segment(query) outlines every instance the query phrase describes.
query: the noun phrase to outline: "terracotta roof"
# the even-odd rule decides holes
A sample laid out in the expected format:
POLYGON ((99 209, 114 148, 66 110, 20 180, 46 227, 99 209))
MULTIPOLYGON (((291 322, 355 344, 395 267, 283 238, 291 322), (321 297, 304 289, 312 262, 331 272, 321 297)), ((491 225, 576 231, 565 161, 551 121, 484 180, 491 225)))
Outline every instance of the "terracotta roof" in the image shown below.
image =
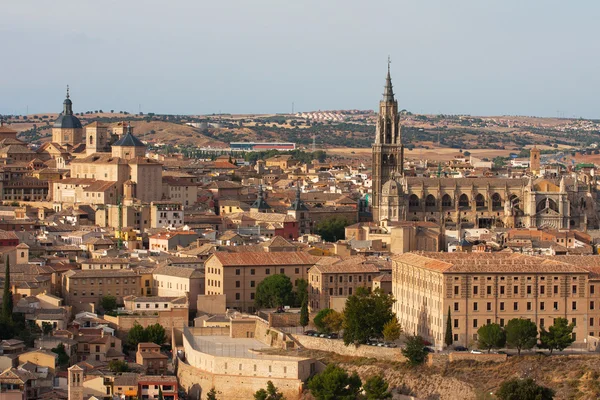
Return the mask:
POLYGON ((379 273, 380 269, 376 265, 367 262, 364 256, 356 256, 330 264, 319 264, 314 266, 309 272, 332 273, 379 273))
POLYGON ((153 275, 163 275, 177 277, 181 277, 190 279, 197 278, 202 278, 204 275, 201 270, 196 269, 192 268, 168 265, 160 266, 153 271, 153 275))
POLYGON ((563 262, 554 261, 554 258, 550 259, 511 253, 445 253, 423 252, 414 252, 397 255, 393 258, 395 262, 400 262, 444 273, 567 273, 583 273, 588 272, 583 268, 563 262))
POLYGON ((301 252, 282 252, 268 253, 252 252, 240 253, 216 252, 208 258, 210 259, 216 258, 224 267, 232 267, 237 266, 241 267, 254 266, 268 266, 315 265, 321 258, 301 252))

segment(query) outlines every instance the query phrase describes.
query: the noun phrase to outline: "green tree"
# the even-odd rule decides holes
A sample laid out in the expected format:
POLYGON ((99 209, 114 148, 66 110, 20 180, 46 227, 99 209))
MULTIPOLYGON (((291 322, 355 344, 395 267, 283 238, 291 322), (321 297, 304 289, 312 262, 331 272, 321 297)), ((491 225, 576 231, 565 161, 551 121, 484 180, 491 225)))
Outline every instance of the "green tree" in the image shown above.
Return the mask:
POLYGON ((495 394, 499 400, 553 400, 555 392, 549 388, 536 384, 532 378, 522 379, 515 378, 510 380, 504 381, 501 385, 499 389, 495 394))
POLYGON ((291 305, 293 286, 288 276, 281 274, 276 274, 268 277, 259 283, 256 290, 255 302, 256 308, 270 308, 281 307, 285 305, 291 305))
POLYGON ((450 347, 453 343, 453 331, 450 306, 448 308, 448 312, 446 324, 445 341, 446 346, 450 347))
POLYGON ((308 297, 308 282, 304 279, 300 279, 296 280, 296 289, 294 293, 295 301, 295 306, 301 306, 304 300, 309 298, 308 297))
POLYGON ((261 389, 257 391, 254 395, 254 400, 286 400, 282 393, 277 391, 277 389, 271 381, 267 381, 267 389, 261 389))
POLYGON ((344 313, 344 342, 346 345, 353 344, 365 344, 370 337, 382 337, 383 328, 386 323, 396 315, 392 311, 392 306, 395 301, 391 295, 385 293, 381 290, 377 289, 371 292, 364 288, 358 288, 355 295, 349 296, 346 302, 344 313))
POLYGON ((162 390, 162 385, 159 386, 158 400, 164 400, 164 398, 162 390))
POLYGON ((342 329, 343 323, 343 315, 335 310, 331 310, 333 311, 329 313, 323 318, 323 324, 327 333, 338 332, 342 329))
POLYGON ((5 258, 5 274, 3 294, 2 311, 1 319, 3 323, 12 325, 12 318, 13 304, 11 288, 10 273, 10 267, 9 258, 8 254, 5 258))
POLYGON ((217 400, 216 391, 214 387, 207 393, 207 400, 217 400))
POLYGON ((509 320, 505 328, 506 338, 507 345, 517 349, 519 356, 522 349, 531 349, 537 343, 537 328, 535 323, 526 319, 516 318, 509 320))
POLYGON ((302 304, 300 315, 300 324, 303 328, 307 326, 309 323, 309 321, 308 300, 305 298, 302 304))
POLYGON ((148 342, 147 334, 144 328, 136 321, 133 327, 129 330, 126 341, 128 345, 131 349, 136 350, 139 343, 148 342))
POLYGON ((308 387, 313 397, 317 400, 355 400, 358 396, 361 390, 362 382, 356 373, 350 375, 343 369, 330 363, 323 372, 314 376, 308 383, 308 387))
POLYGON ((551 355, 554 349, 561 351, 570 346, 574 341, 572 335, 575 324, 569 324, 567 319, 559 317, 554 320, 554 324, 546 331, 544 327, 540 328, 540 343, 539 347, 549 349, 551 355))
POLYGON ((49 322, 44 321, 43 323, 42 321, 42 332, 44 335, 48 335, 53 331, 53 327, 51 323, 49 322))
POLYGON ((217 400, 217 394, 215 388, 213 387, 207 394, 207 400, 217 400))
POLYGON ((313 322, 318 331, 322 332, 326 332, 326 326, 324 320, 328 314, 329 314, 335 311, 334 310, 329 308, 325 308, 320 310, 315 317, 314 316, 313 322))
POLYGON ((364 394, 364 398, 367 400, 379 400, 388 399, 392 398, 392 394, 388 390, 389 385, 383 378, 381 375, 375 375, 369 378, 368 378, 363 386, 364 394))
POLYGON ((477 333, 478 341, 478 348, 488 350, 488 354, 492 348, 503 348, 506 342, 506 336, 504 331, 499 324, 494 323, 490 323, 482 326, 478 329, 477 333))
POLYGON ((341 216, 334 215, 324 219, 317 223, 316 229, 316 233, 321 236, 322 239, 329 242, 335 242, 338 240, 343 240, 345 237, 345 227, 349 225, 349 223, 347 219, 341 216))
POLYGON ((403 355, 406 357, 409 364, 414 366, 423 363, 427 355, 427 351, 425 349, 425 342, 421 336, 416 335, 414 336, 408 336, 406 342, 405 347, 401 350, 403 355))
POLYGON ((166 341, 166 333, 164 327, 157 323, 156 324, 150 325, 145 329, 145 334, 147 342, 151 342, 162 346, 166 341))
POLYGON ((51 349, 51 351, 57 354, 58 356, 57 362, 60 367, 68 367, 70 363, 70 358, 66 351, 65 345, 63 343, 59 343, 56 348, 51 349))
POLYGON ((129 372, 129 367, 127 362, 118 360, 111 360, 108 365, 109 370, 113 372, 114 373, 118 373, 129 372))
POLYGON ((105 295, 107 296, 102 297, 100 304, 104 312, 110 312, 116 310, 118 305, 116 297, 111 295, 105 295))
POLYGON ((399 339, 401 332, 402 334, 402 329, 396 316, 395 316, 387 322, 385 324, 382 331, 384 339, 387 341, 394 341, 399 339))

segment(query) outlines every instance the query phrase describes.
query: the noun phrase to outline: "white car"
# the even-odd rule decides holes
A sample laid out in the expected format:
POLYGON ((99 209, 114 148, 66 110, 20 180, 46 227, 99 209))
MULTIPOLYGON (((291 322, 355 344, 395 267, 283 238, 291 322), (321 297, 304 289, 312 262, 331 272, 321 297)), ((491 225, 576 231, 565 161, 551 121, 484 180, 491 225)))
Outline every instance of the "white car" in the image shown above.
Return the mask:
POLYGON ((471 353, 474 354, 483 354, 483 352, 482 351, 477 349, 475 349, 471 350, 471 353))

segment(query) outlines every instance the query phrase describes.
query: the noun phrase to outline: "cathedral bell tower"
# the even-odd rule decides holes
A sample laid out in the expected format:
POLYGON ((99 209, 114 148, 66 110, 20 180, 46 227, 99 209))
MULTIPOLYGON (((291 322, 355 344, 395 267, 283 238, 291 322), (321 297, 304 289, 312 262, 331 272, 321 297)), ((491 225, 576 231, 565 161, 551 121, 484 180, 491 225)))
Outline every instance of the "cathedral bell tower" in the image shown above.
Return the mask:
POLYGON ((379 209, 380 207, 382 186, 389 180, 403 174, 403 170, 404 148, 401 142, 401 129, 398 111, 398 104, 394 97, 393 89, 391 81, 390 68, 390 61, 388 58, 388 69, 383 97, 379 105, 379 111, 376 130, 375 142, 372 148, 372 209, 374 221, 379 221, 380 215, 379 209))

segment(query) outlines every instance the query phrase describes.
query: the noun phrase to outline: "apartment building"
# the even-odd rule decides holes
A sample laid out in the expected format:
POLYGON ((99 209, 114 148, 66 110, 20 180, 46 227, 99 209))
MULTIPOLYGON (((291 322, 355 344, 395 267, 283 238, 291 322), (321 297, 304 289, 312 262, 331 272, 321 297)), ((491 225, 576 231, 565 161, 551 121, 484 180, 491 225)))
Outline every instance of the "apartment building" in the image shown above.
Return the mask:
POLYGON ((600 283, 598 262, 587 255, 567 263, 562 257, 543 258, 510 253, 434 253, 420 252, 397 255, 393 260, 392 275, 392 291, 396 301, 393 307, 405 332, 419 334, 439 348, 443 347, 448 309, 451 313, 453 340, 456 345, 471 346, 477 341, 477 330, 487 323, 497 323, 503 327, 512 318, 525 318, 535 322, 538 327, 552 325, 554 318, 563 317, 576 324, 573 335, 576 343, 584 343, 588 335, 599 332, 600 313, 598 313, 600 283))
POLYGON ((380 270, 378 266, 367 262, 364 257, 358 256, 331 264, 318 264, 312 267, 308 273, 308 280, 309 310, 312 312, 317 312, 321 309, 326 308, 336 308, 332 304, 332 299, 335 298, 341 299, 341 303, 345 303, 345 298, 356 293, 356 289, 360 287, 372 288, 374 278, 381 274, 380 270))
POLYGON ((151 228, 176 227, 180 227, 184 225, 184 216, 183 207, 181 203, 173 201, 156 201, 151 203, 150 210, 150 214, 151 228))
POLYGON ((66 305, 72 306, 74 312, 85 311, 92 311, 99 307, 101 299, 107 295, 116 296, 118 304, 123 304, 123 297, 128 295, 140 293, 142 289, 141 282, 141 277, 134 271, 125 269, 121 270, 102 269, 100 270, 71 270, 63 274, 62 291, 66 305))
POLYGON ((163 375, 167 373, 168 355, 161 353, 161 346, 154 343, 139 343, 136 355, 136 363, 143 366, 146 373, 152 375, 163 375))
POLYGON ((255 311, 254 302, 257 285, 264 279, 275 274, 283 274, 289 277, 292 283, 296 285, 298 279, 307 279, 309 269, 322 259, 302 252, 275 252, 271 253, 245 252, 234 253, 222 252, 214 252, 205 263, 206 285, 206 294, 210 295, 219 294, 226 294, 226 307, 249 312, 255 311))
POLYGON ((157 399, 159 395, 159 392, 162 392, 164 400, 178 400, 178 385, 176 376, 148 375, 142 375, 138 377, 138 399, 144 400, 157 399))
POLYGON ((149 237, 149 250, 153 252, 166 252, 175 250, 179 247, 186 247, 195 242, 199 235, 194 231, 185 230, 187 231, 161 232, 149 237))
POLYGON ((202 269, 181 267, 170 265, 162 265, 153 270, 153 291, 155 296, 168 297, 187 297, 189 300, 190 309, 196 309, 198 295, 205 295, 205 275, 202 269))

